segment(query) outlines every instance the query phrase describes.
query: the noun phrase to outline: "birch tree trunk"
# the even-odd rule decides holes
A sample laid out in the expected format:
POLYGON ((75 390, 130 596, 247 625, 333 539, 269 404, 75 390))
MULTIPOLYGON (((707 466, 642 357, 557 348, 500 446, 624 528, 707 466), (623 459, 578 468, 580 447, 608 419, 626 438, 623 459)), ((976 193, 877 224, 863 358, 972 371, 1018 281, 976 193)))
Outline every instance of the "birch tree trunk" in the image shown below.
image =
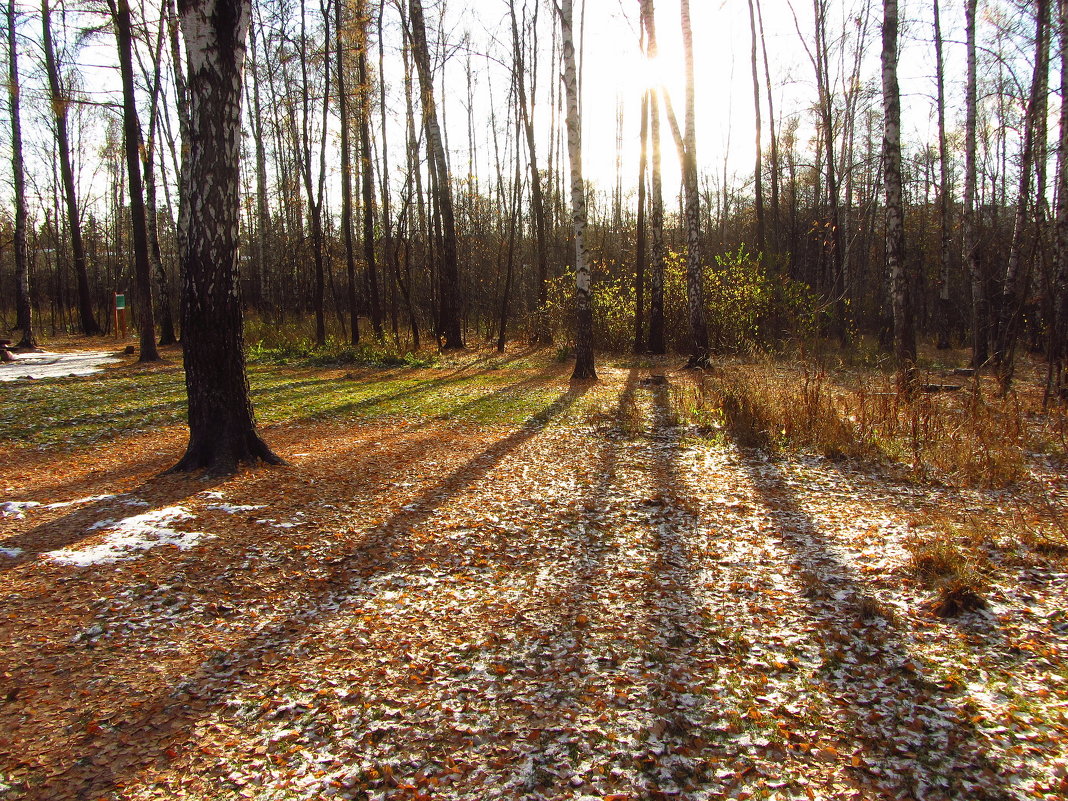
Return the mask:
POLYGON ((755 141, 754 189, 755 235, 757 248, 762 253, 765 249, 765 228, 762 177, 762 152, 761 143, 762 135, 760 89, 758 69, 758 33, 753 0, 748 0, 751 34, 751 65, 754 99, 755 141))
MULTIPOLYGON (((1068 376, 1065 369, 1065 360, 1068 355, 1068 103, 1062 103, 1061 110, 1058 152, 1057 193, 1055 232, 1055 254, 1057 266, 1054 288, 1054 321, 1050 335, 1051 379, 1047 393, 1056 393, 1062 401, 1068 401, 1068 376)), ((1063 98, 1068 90, 1068 0, 1058 0, 1058 26, 1061 50, 1060 73, 1061 94, 1063 98)))
POLYGON ((1043 77, 1048 71, 1048 34, 1049 0, 1036 0, 1035 60, 1030 93, 1025 117, 1020 162, 1020 171, 1013 231, 999 302, 997 318, 997 334, 995 338, 994 364, 1003 390, 1007 390, 1012 380, 1014 369, 1014 350, 1020 322, 1020 269, 1025 231, 1028 225, 1028 211, 1031 199, 1032 177, 1035 158, 1035 139, 1038 109, 1042 106, 1043 77))
POLYGON ((561 0, 557 8, 561 24, 563 75, 567 106, 566 118, 567 140, 570 174, 573 234, 575 242, 576 300, 576 364, 572 376, 573 380, 596 379, 592 341, 592 298, 589 256, 585 241, 587 218, 585 194, 582 171, 582 147, 577 74, 573 33, 573 0, 561 0))
POLYGON ((694 68, 692 33, 689 0, 681 0, 681 20, 686 82, 685 101, 685 121, 683 175, 687 237, 687 295, 692 341, 692 349, 687 365, 692 368, 705 367, 709 365, 709 341, 705 314, 702 257, 700 246, 700 200, 696 152, 694 68))
POLYGON ((70 150, 70 141, 68 129, 68 100, 61 86, 51 27, 51 13, 48 0, 42 0, 42 37, 51 106, 56 127, 55 131, 71 241, 71 246, 77 283, 80 320, 82 330, 85 335, 95 335, 103 333, 93 313, 84 246, 70 150))
POLYGON ((187 56, 190 136, 187 165, 182 177, 187 229, 183 237, 184 295, 182 313, 190 438, 186 453, 172 470, 180 472, 206 468, 212 473, 233 472, 240 463, 262 460, 275 465, 282 462, 257 435, 245 367, 238 263, 239 195, 242 77, 251 0, 182 0, 179 9, 187 56))
MULTIPOLYGON (((648 348, 651 353, 660 355, 666 352, 664 324, 664 237, 663 224, 664 218, 662 174, 661 132, 659 88, 650 89, 649 130, 651 156, 649 233, 650 237, 650 295, 648 348)), ((652 0, 641 0, 641 14, 647 40, 646 58, 650 61, 656 60, 658 54, 654 9, 652 0)))
POLYGON ((134 253, 137 305, 140 338, 139 362, 152 362, 160 359, 156 346, 147 227, 140 159, 141 130, 137 112, 132 62, 132 27, 129 0, 118 0, 111 5, 117 37, 121 80, 123 91, 123 119, 124 147, 129 188, 132 240, 134 253))
POLYGON ((13 242, 15 266, 16 323, 14 328, 22 332, 17 347, 31 350, 38 348, 33 326, 30 292, 26 233, 26 222, 25 175, 21 129, 20 92, 16 28, 17 18, 14 0, 9 0, 7 6, 8 70, 9 78, 8 93, 12 143, 12 166, 15 212, 13 242))
POLYGON ((949 157, 947 145, 945 114, 945 81, 940 9, 939 0, 933 0, 934 31, 936 64, 936 95, 939 159, 939 216, 940 238, 939 289, 937 313, 938 349, 949 349, 950 309, 950 297, 949 288, 952 221, 950 217, 949 157))
POLYGON ((440 307, 437 333, 443 340, 442 347, 447 350, 464 348, 460 318, 461 304, 456 232, 449 171, 437 111, 421 0, 409 0, 409 15, 412 51, 417 70, 421 93, 434 197, 441 223, 441 263, 439 273, 440 307))
POLYGON ((963 228, 963 254, 970 278, 972 307, 972 366, 977 370, 987 362, 989 356, 988 345, 988 308, 983 270, 978 247, 978 235, 976 215, 977 171, 976 151, 977 145, 977 76, 976 53, 976 22, 977 0, 965 0, 966 54, 967 64, 965 110, 965 158, 963 228))
POLYGON ((886 251, 891 284, 894 336, 894 347, 900 385, 910 392, 915 376, 916 346, 911 303, 911 283, 906 264, 902 201, 901 155, 900 136, 900 97, 897 71, 898 61, 898 0, 883 0, 882 83, 884 114, 884 137, 883 150, 886 214, 886 251))

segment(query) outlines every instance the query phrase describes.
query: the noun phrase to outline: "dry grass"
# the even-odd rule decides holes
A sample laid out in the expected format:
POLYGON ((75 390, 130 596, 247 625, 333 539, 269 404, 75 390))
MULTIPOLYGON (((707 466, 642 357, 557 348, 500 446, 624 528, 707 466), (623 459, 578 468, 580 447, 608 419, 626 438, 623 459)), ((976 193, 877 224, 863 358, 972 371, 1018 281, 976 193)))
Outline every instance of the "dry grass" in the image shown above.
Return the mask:
MULTIPOLYGON (((672 403, 679 418, 745 446, 772 450, 809 449, 831 458, 857 458, 907 466, 920 478, 938 480, 960 486, 1001 487, 1026 478, 1028 452, 1044 452, 1064 459, 1066 422, 1063 409, 1043 410, 1038 388, 1020 382, 1017 389, 1002 398, 992 385, 970 383, 956 391, 915 393, 910 397, 898 391, 892 375, 870 369, 865 371, 840 369, 833 372, 816 363, 779 363, 769 361, 730 363, 672 386, 672 403)), ((944 379, 933 375, 929 383, 941 384, 944 379)))
POLYGON ((981 551, 974 547, 976 543, 957 542, 948 534, 939 532, 923 536, 918 535, 905 545, 911 554, 910 571, 913 577, 936 591, 936 596, 929 607, 932 612, 941 617, 950 617, 985 607, 986 603, 983 595, 987 587, 986 576, 990 569, 990 564, 981 551))

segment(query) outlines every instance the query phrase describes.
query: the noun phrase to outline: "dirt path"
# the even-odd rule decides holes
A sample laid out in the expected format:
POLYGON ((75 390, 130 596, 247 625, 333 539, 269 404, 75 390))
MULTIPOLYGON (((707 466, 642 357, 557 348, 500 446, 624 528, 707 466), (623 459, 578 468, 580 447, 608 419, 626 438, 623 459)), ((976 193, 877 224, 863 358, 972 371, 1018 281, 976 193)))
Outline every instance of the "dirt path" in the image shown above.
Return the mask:
MULTIPOLYGON (((772 460, 756 452, 694 439, 671 424, 667 385, 648 383, 642 370, 604 371, 589 415, 590 396, 561 384, 558 398, 520 427, 490 429, 430 421, 330 427, 271 432, 293 469, 253 471, 216 485, 153 477, 160 457, 154 450, 125 477, 70 482, 86 495, 67 507, 19 507, 0 522, 4 547, 21 551, 1 564, 6 618, 0 626, 0 755, 9 798, 440 798, 444 799, 989 798, 1060 797, 1066 788, 1065 574, 1045 565, 1019 564, 1010 582, 990 588, 990 608, 945 620, 930 613, 928 591, 907 577, 908 544, 938 512, 997 500, 893 483, 830 462, 804 458, 772 460), (115 532, 115 520, 176 509, 166 525, 198 540, 126 554, 122 560, 73 568, 54 552, 85 553, 115 532)), ((36 497, 67 502, 63 487, 50 487, 36 497)))

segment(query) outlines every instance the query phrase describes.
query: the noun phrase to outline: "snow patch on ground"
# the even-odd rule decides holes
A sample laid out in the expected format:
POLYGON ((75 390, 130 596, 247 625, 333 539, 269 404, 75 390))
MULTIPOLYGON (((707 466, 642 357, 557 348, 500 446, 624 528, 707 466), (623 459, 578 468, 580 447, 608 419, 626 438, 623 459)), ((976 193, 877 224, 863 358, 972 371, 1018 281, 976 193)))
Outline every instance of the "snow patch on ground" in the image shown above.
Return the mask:
POLYGON ((110 500, 117 496, 113 494, 103 494, 62 502, 56 502, 45 505, 44 508, 49 509, 56 509, 96 502, 103 500, 110 500))
POLYGON ((118 357, 105 353, 92 351, 88 352, 55 353, 47 352, 20 354, 13 354, 15 361, 8 363, 0 363, 0 382, 26 378, 39 379, 87 375, 101 371, 105 364, 120 361, 118 357))
POLYGON ((214 504, 209 504, 206 508, 210 510, 217 510, 232 514, 237 514, 264 508, 264 505, 237 505, 226 503, 216 503, 214 504))
POLYGON ((160 546, 173 545, 183 550, 193 547, 205 539, 214 538, 212 534, 175 530, 174 523, 195 517, 182 506, 172 506, 125 518, 118 521, 102 521, 89 529, 104 528, 108 533, 103 541, 90 547, 79 549, 63 549, 47 552, 45 556, 59 563, 75 566, 83 566, 108 563, 137 557, 137 552, 160 546))
POLYGON ((0 504, 0 517, 5 517, 12 516, 18 519, 25 519, 25 510, 31 508, 40 506, 40 502, 30 501, 7 501, 0 504))
POLYGON ((11 558, 16 558, 20 556, 24 553, 23 549, 17 548, 0 547, 0 555, 11 558))

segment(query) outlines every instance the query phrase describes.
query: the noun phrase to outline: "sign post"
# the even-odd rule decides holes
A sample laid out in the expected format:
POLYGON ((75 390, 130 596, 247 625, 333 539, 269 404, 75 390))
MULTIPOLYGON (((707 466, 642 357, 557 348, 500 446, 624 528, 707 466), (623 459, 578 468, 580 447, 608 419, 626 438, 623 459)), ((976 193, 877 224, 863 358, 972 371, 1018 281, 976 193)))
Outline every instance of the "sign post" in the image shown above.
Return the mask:
POLYGON ((115 293, 114 297, 115 301, 115 328, 116 334, 119 334, 121 326, 121 339, 125 340, 126 336, 126 299, 125 294, 119 293, 115 293))

